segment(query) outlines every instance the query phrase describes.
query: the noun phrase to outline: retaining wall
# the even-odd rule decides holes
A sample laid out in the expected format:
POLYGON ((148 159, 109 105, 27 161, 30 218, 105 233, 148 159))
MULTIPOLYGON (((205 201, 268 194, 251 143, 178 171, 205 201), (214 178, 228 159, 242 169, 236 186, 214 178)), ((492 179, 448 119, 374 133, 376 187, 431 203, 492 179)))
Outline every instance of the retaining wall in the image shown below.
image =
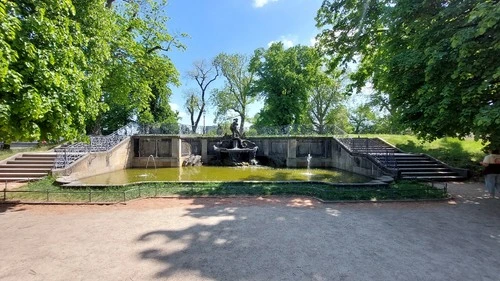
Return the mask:
POLYGON ((52 174, 56 177, 67 177, 70 179, 77 179, 86 177, 115 171, 131 167, 133 158, 131 138, 126 138, 113 148, 105 152, 92 152, 79 159, 68 167, 63 169, 53 169, 52 174))

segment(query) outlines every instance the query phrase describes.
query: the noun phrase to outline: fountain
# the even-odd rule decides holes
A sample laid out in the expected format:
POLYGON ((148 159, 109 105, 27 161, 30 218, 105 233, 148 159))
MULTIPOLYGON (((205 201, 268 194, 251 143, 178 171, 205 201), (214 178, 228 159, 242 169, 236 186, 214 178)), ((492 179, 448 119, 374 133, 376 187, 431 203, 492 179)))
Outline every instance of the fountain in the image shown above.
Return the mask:
POLYGON ((242 139, 238 130, 238 119, 234 119, 231 128, 232 136, 224 138, 214 146, 214 150, 217 152, 218 164, 225 166, 237 166, 256 165, 257 163, 255 158, 258 147, 252 142, 248 140, 242 139))
POLYGON ((152 159, 153 159, 154 166, 155 170, 157 169, 155 160, 153 155, 149 155, 148 160, 147 158, 146 169, 148 168, 149 160, 152 159))
MULTIPOLYGON (((145 168, 147 171, 150 159, 154 160, 153 161, 154 167, 156 172, 157 166, 156 168, 156 163, 153 155, 149 155, 146 163, 146 168, 145 168)), ((138 175, 140 177, 147 177, 151 176, 151 174, 146 173, 138 175)))

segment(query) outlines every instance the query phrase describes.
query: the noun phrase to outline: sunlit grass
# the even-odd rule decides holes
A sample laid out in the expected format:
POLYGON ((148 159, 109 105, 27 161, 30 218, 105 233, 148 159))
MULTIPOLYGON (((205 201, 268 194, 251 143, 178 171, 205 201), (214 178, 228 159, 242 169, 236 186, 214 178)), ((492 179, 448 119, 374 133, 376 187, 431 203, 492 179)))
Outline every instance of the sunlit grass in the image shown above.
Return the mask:
POLYGON ((41 145, 39 146, 30 148, 22 149, 4 149, 0 150, 0 161, 8 158, 16 154, 20 153, 39 152, 43 152, 48 151, 54 148, 57 145, 41 145))

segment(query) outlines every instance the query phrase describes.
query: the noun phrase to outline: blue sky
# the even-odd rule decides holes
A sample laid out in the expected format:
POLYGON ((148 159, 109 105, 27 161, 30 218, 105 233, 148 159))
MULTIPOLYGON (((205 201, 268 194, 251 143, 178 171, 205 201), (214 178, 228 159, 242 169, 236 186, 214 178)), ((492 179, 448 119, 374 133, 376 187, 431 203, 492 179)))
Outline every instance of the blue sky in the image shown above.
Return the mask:
MULTIPOLYGON (((182 39, 188 50, 182 51, 175 50, 167 53, 181 74, 182 87, 174 88, 171 100, 171 106, 180 112, 182 118, 181 123, 188 124, 187 112, 184 108, 183 91, 192 88, 197 88, 196 84, 185 77, 186 72, 190 70, 194 62, 204 59, 210 60, 221 52, 251 55, 256 48, 267 47, 270 42, 281 41, 287 46, 300 44, 305 45, 311 45, 315 36, 318 32, 316 27, 314 18, 323 0, 170 0, 166 12, 170 19, 168 27, 171 33, 188 33, 190 38, 182 39)), ((207 111, 206 125, 213 124, 213 109, 207 111)), ((251 115, 255 114, 260 108, 261 104, 252 105, 251 115)), ((221 87, 223 83, 220 78, 215 87, 221 87)))

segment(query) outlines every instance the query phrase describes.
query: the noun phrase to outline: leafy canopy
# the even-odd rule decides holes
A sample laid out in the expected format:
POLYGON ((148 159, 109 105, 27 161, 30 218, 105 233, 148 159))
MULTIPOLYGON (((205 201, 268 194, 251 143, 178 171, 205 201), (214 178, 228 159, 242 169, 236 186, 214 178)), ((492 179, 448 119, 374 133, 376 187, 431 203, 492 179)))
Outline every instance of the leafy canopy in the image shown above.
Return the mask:
POLYGON ((496 146, 500 145, 500 97, 499 88, 500 66, 500 6, 497 1, 478 1, 474 0, 452 1, 415 1, 409 0, 383 1, 325 0, 316 17, 317 25, 324 30, 318 37, 321 49, 330 59, 330 67, 341 67, 346 71, 354 63, 358 64, 357 71, 350 77, 354 81, 351 86, 358 89, 371 80, 376 91, 388 94, 391 109, 401 123, 418 133, 421 137, 430 140, 446 136, 464 137, 472 133, 477 137, 496 146))
POLYGON ((265 104, 256 122, 258 126, 285 126, 293 124, 301 124, 301 122, 307 115, 307 104, 309 95, 309 91, 317 78, 321 64, 321 60, 319 55, 316 50, 310 47, 300 45, 285 49, 283 42, 274 43, 267 49, 257 49, 252 57, 250 65, 250 71, 255 72, 257 79, 255 83, 256 89, 265 98, 265 104))

